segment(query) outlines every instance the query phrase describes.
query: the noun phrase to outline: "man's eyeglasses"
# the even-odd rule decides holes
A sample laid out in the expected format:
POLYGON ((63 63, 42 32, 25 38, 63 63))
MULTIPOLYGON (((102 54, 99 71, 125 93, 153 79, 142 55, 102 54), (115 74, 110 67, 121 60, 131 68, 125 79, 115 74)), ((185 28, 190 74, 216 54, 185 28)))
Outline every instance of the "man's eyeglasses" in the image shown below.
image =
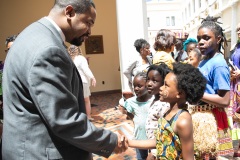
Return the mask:
POLYGON ((5 51, 6 54, 8 52, 10 48, 7 48, 5 51))

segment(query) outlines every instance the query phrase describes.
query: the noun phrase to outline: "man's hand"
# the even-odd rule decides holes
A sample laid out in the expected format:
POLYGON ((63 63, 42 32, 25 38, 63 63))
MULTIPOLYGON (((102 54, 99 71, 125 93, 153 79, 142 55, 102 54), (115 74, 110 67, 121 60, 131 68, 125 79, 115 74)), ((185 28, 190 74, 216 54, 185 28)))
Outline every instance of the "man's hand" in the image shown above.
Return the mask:
POLYGON ((118 136, 118 141, 117 145, 114 150, 113 152, 117 154, 121 153, 126 151, 128 147, 128 140, 125 136, 118 133, 116 133, 118 136))

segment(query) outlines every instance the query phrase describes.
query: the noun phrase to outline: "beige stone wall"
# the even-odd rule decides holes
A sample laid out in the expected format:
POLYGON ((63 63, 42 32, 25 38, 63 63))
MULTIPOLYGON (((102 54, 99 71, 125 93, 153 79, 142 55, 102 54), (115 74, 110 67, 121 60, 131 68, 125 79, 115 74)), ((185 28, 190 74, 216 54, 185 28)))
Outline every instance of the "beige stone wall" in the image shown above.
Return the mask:
MULTIPOLYGON (((85 55, 90 58, 90 67, 97 80, 97 85, 95 88, 91 88, 91 92, 98 92, 103 91, 116 90, 121 89, 121 84, 119 68, 118 38, 117 30, 116 9, 116 0, 106 0, 107 4, 102 2, 104 0, 95 0, 97 11, 97 19, 95 24, 92 30, 92 35, 103 35, 104 50, 104 54, 97 54, 85 55), (103 80, 106 84, 101 84, 103 80)), ((31 23, 39 19, 44 16, 47 16, 53 4, 54 0, 43 0, 39 1, 27 0, 22 1, 16 0, 0 0, 0 20, 1 18, 0 28, 1 32, 0 37, 0 60, 4 60, 6 55, 4 51, 5 49, 5 40, 8 36, 19 33, 27 26, 31 23)), ((84 45, 81 47, 83 52, 85 52, 85 47, 84 45)))

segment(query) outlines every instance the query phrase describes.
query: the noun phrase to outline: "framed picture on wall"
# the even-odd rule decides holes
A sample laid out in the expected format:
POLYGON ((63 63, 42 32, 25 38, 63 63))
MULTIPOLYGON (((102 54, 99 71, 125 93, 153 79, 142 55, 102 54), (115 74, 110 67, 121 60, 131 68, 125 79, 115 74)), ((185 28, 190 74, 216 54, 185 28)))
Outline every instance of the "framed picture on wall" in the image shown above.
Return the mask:
POLYGON ((101 35, 91 35, 93 36, 89 36, 88 39, 85 40, 85 44, 86 54, 102 54, 104 53, 103 40, 103 36, 101 35))

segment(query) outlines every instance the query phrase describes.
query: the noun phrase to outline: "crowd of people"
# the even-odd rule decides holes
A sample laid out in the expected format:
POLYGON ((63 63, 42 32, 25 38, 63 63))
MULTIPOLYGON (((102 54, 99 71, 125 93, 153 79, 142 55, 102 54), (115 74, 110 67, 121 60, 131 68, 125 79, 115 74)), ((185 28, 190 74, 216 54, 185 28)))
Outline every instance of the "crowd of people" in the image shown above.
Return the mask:
MULTIPOLYGON (((142 150, 151 149, 147 157, 151 159, 213 159, 222 158, 231 159, 238 156, 239 144, 240 110, 239 106, 240 88, 238 81, 240 75, 239 66, 239 41, 233 48, 229 59, 224 58, 223 48, 226 41, 223 30, 216 20, 220 17, 207 16, 202 22, 198 30, 196 39, 190 37, 183 42, 175 38, 174 33, 166 29, 162 29, 157 33, 153 47, 157 53, 152 53, 153 59, 153 64, 148 67, 146 86, 148 91, 154 98, 151 105, 149 105, 147 119, 145 123, 145 132, 147 133, 147 140, 142 140, 135 137, 134 140, 129 140, 129 147, 137 148, 142 150), (154 90, 154 85, 157 86, 154 90), (151 131, 151 136, 148 135, 151 131)), ((140 121, 134 121, 135 130, 138 130, 140 121)), ((240 26, 237 27, 238 38, 240 39, 240 26)), ((135 114, 132 110, 133 117, 138 116, 139 112, 135 114)), ((146 159, 145 153, 139 160, 146 159)), ((127 107, 128 99, 122 107, 127 107)))
POLYGON ((215 17, 207 16, 202 22, 198 30, 196 39, 190 37, 184 41, 177 39, 172 31, 167 29, 160 29, 157 34, 153 46, 155 53, 150 52, 150 44, 144 38, 139 38, 133 43, 139 55, 136 59, 129 63, 128 67, 122 72, 128 80, 132 94, 131 98, 122 99, 119 110, 134 122, 134 139, 129 139, 124 135, 118 134, 102 128, 95 127, 91 115, 90 86, 96 86, 96 80, 89 67, 88 62, 79 47, 91 33, 91 29, 96 19, 96 8, 94 2, 90 0, 68 1, 56 0, 48 15, 30 25, 19 34, 6 38, 6 59, 1 65, 2 76, 0 93, 4 119, 2 141, 2 159, 59 159, 72 160, 77 159, 92 160, 92 152, 108 158, 113 152, 117 154, 126 151, 128 147, 136 148, 136 156, 138 160, 153 160, 184 159, 188 160, 201 159, 207 160, 212 159, 240 157, 238 154, 240 135, 240 22, 237 27, 238 41, 234 46, 228 59, 224 59, 223 44, 227 42, 222 28, 215 17), (65 42, 71 43, 66 50, 65 42), (30 43, 25 43, 26 38, 30 43))

